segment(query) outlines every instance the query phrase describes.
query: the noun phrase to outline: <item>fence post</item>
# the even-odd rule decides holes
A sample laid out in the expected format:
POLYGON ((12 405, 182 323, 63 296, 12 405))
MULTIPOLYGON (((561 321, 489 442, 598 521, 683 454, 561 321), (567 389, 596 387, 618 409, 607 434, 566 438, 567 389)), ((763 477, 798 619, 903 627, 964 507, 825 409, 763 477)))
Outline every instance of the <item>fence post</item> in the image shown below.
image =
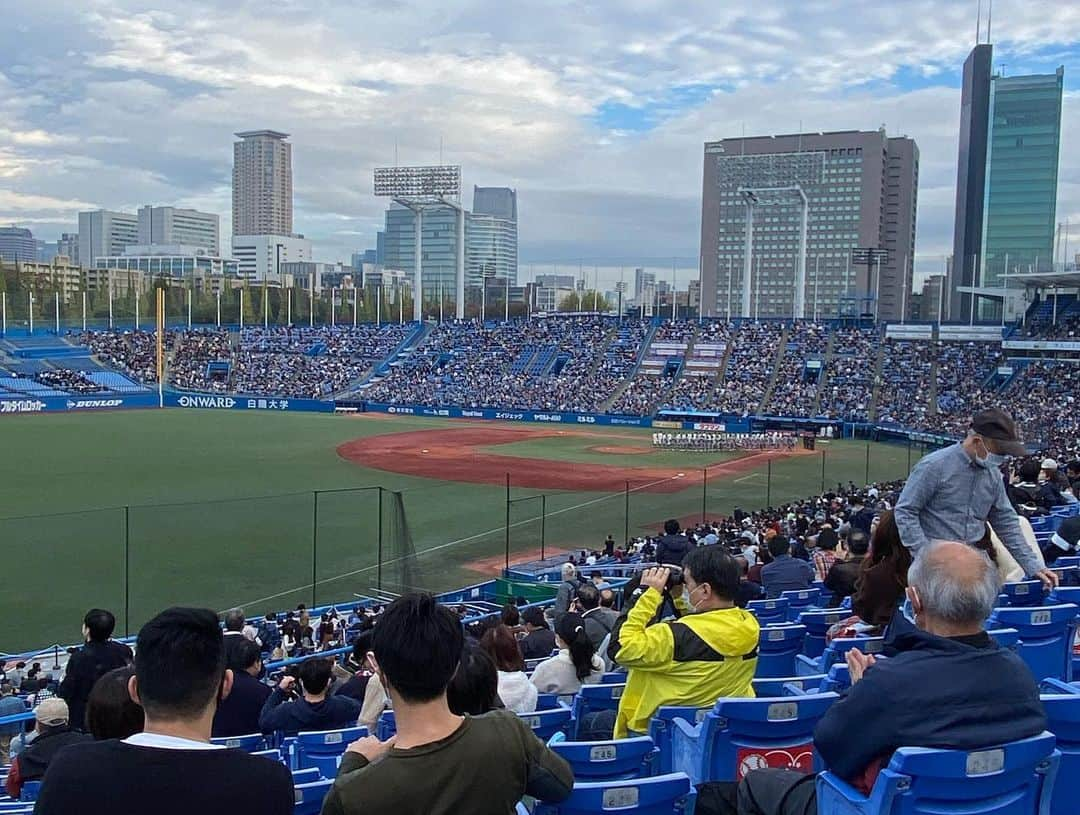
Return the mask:
POLYGON ((313 499, 312 554, 312 610, 317 606, 316 596, 317 586, 317 545, 318 523, 318 500, 319 490, 313 491, 313 499))
POLYGON ((541 494, 541 517, 540 540, 540 558, 542 562, 545 558, 545 546, 546 524, 546 494, 541 494))
POLYGON ((826 450, 822 448, 821 455, 821 462, 822 466, 821 473, 821 491, 824 495, 826 488, 826 450))
POLYGON ((771 482, 772 460, 770 457, 767 461, 767 483, 766 508, 771 507, 771 482))
POLYGON ((124 615, 125 637, 130 636, 130 537, 129 533, 130 527, 130 519, 129 517, 130 507, 125 504, 124 511, 124 615))
POLYGON ((505 522, 505 568, 508 572, 510 564, 510 527, 511 505, 511 494, 510 473, 506 472, 506 499, 505 522))
POLYGON ((907 472, 910 473, 911 471, 911 462, 912 444, 910 436, 907 441, 907 472))
POLYGON ((383 544, 383 488, 380 484, 378 487, 378 538, 377 561, 377 589, 381 592, 382 584, 383 544))
POLYGON ((708 468, 706 465, 703 469, 703 481, 702 504, 702 523, 706 524, 707 506, 707 486, 708 468))
POLYGON ((869 486, 870 482, 870 442, 867 440, 865 456, 865 475, 864 484, 869 486))
POLYGON ((628 544, 629 540, 629 528, 630 524, 629 520, 630 502, 630 483, 627 479, 625 483, 624 506, 624 546, 628 544))

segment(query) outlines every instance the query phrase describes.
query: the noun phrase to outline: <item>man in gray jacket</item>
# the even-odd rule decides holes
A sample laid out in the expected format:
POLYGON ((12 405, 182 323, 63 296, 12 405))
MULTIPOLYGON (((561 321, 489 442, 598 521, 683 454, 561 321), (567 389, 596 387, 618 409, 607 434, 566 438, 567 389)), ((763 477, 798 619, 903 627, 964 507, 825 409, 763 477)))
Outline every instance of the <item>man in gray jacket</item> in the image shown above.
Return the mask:
POLYGON ((561 577, 563 582, 559 586, 552 611, 553 620, 557 624, 561 617, 570 610, 570 606, 576 596, 578 587, 576 567, 569 562, 562 565, 561 577))

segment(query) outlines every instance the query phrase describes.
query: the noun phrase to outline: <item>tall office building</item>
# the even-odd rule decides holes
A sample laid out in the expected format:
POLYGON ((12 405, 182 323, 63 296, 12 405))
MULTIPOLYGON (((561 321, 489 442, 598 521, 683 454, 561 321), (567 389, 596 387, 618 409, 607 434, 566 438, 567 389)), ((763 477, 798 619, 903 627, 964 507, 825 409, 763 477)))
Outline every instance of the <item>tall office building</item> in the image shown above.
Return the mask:
POLYGON ((634 275, 634 300, 640 303, 645 294, 651 294, 656 284, 656 274, 653 272, 646 272, 644 268, 636 268, 634 275))
POLYGON ((156 207, 148 205, 138 209, 138 244, 143 245, 181 245, 205 249, 212 255, 218 255, 220 244, 220 228, 218 215, 195 210, 166 206, 156 207))
POLYGON ((497 187, 484 187, 474 186, 473 205, 474 214, 490 215, 507 220, 517 222, 517 207, 516 192, 513 188, 497 187))
MULTIPOLYGON (((1005 77, 992 72, 992 44, 977 44, 964 64, 961 110, 951 302, 954 319, 975 315, 970 295, 957 290, 963 286, 1001 287, 1004 273, 1052 270, 1053 258, 1063 81, 1062 66, 1053 74, 1005 77)), ((981 310, 982 317, 997 317, 1000 313, 997 303, 987 303, 981 310)))
POLYGON ((518 265, 517 225, 515 221, 488 214, 468 213, 466 217, 465 280, 467 287, 477 287, 482 284, 482 280, 496 278, 509 281, 511 286, 517 285, 518 265))
POLYGON ((97 257, 116 256, 123 255, 125 247, 138 244, 138 219, 135 214, 104 210, 79 212, 79 264, 85 268, 93 268, 97 257))
POLYGON ((831 132, 729 139, 705 144, 703 181, 701 307, 704 316, 790 317, 800 309, 806 318, 830 318, 842 313, 875 312, 880 319, 899 319, 911 287, 915 240, 919 152, 913 139, 889 137, 881 130, 831 132), (887 259, 871 267, 852 263, 852 250, 859 248, 886 249, 887 259), (804 288, 796 295, 805 214, 804 288))
POLYGON ((575 275, 547 274, 538 274, 535 278, 535 283, 537 287, 551 288, 573 290, 575 285, 575 275))
POLYGON ((77 232, 75 233, 62 233, 60 238, 56 241, 56 255, 69 258, 70 263, 76 266, 80 265, 79 250, 79 236, 77 232))
POLYGON ((12 262, 36 262, 38 259, 37 244, 30 229, 9 226, 0 228, 0 260, 12 262))
POLYGON ((238 275, 250 282, 266 282, 273 285, 283 285, 284 264, 294 262, 312 260, 312 243, 302 236, 284 235, 255 235, 251 236, 233 235, 231 256, 238 262, 238 275))
POLYGON ((242 236, 265 235, 290 236, 293 230, 291 144, 285 141, 289 134, 270 130, 255 130, 235 133, 242 140, 234 143, 232 234, 242 236))

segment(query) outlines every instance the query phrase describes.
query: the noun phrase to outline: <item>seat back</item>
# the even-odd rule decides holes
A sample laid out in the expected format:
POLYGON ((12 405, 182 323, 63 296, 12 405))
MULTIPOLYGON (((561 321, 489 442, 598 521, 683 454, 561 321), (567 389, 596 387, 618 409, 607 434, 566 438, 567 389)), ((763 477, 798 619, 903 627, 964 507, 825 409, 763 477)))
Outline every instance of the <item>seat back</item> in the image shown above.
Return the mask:
POLYGON ((315 781, 294 785, 294 808, 293 815, 319 815, 324 800, 334 782, 329 779, 315 781))
POLYGON ((601 676, 599 680, 601 684, 625 684, 627 680, 627 673, 623 671, 615 671, 613 672, 606 672, 601 676))
POLYGON ((762 627, 759 634, 758 657, 755 675, 761 677, 789 676, 795 673, 796 655, 801 652, 806 634, 806 629, 803 625, 783 624, 762 627))
POLYGON ((384 710, 380 715, 376 725, 376 735, 380 741, 385 741, 396 734, 396 720, 393 710, 384 710))
POLYGON ((978 813, 982 815, 1033 815, 1047 813, 1061 756, 1054 748, 1054 736, 1048 733, 999 746, 970 751, 921 748, 901 748, 895 752, 888 767, 880 774, 868 799, 827 772, 818 777, 818 812, 864 813, 879 815, 923 815, 947 813, 978 813))
POLYGON ((850 669, 846 663, 838 663, 830 666, 828 675, 819 686, 820 692, 830 692, 839 693, 851 687, 850 669))
POLYGON ((710 781, 732 782, 740 780, 749 770, 766 767, 785 768, 809 773, 815 770, 813 735, 814 727, 837 697, 835 693, 818 693, 802 696, 756 699, 721 699, 699 725, 692 727, 680 720, 674 721, 673 768, 689 774, 694 784, 710 781))
POLYGON ((268 758, 275 761, 281 761, 282 758, 280 749, 275 748, 265 750, 252 752, 251 755, 261 757, 268 758))
POLYGON ((712 708, 697 708, 690 706, 661 706, 654 713, 650 722, 648 734, 653 741, 658 752, 655 770, 658 774, 673 772, 672 749, 672 739, 673 721, 678 718, 693 724, 698 724, 712 708))
POLYGON ((298 784, 308 783, 321 780, 319 770, 315 768, 308 768, 310 769, 294 770, 292 772, 293 782, 294 786, 298 784))
POLYGON ((1019 634, 1018 653, 1031 670, 1036 680, 1052 677, 1068 681, 1072 680, 1072 653, 1078 607, 1070 603, 1052 605, 1035 608, 1011 607, 996 608, 988 623, 988 628, 1007 627, 1016 629, 1019 634))
POLYGON ((536 710, 550 710, 562 706, 559 695, 551 693, 541 693, 537 695, 536 710))
POLYGON ((820 588, 806 588, 808 589, 790 590, 781 593, 780 598, 788 600, 789 606, 787 614, 790 621, 797 620, 800 613, 813 607, 819 606, 821 602, 822 592, 820 588))
POLYGON ((865 654, 880 654, 884 649, 884 637, 855 637, 834 639, 824 651, 819 661, 820 672, 826 673, 833 664, 846 662, 847 651, 857 648, 865 654))
POLYGON ((368 729, 361 727, 336 730, 299 732, 295 743, 296 759, 294 769, 317 768, 323 777, 329 779, 336 777, 338 765, 349 744, 358 739, 368 735, 368 729))
POLYGON ((571 766, 575 780, 610 780, 645 777, 652 775, 656 754, 656 749, 652 739, 647 736, 631 738, 589 742, 555 741, 550 743, 550 749, 565 759, 571 766))
POLYGON ((265 736, 260 733, 255 733, 246 735, 233 737, 220 737, 211 739, 211 743, 224 746, 230 748, 238 749, 250 753, 263 750, 267 745, 265 736))
POLYGON ((582 719, 590 713, 603 710, 616 710, 627 685, 623 684, 605 684, 583 685, 574 699, 572 705, 572 733, 576 736, 580 729, 582 719))
POLYGON ((808 692, 814 692, 826 678, 826 674, 812 674, 803 676, 793 676, 766 678, 756 678, 752 680, 752 686, 756 697, 777 697, 785 695, 785 686, 790 685, 808 692))
POLYGON ((1041 698, 1048 720, 1047 729, 1056 736, 1056 748, 1061 754, 1060 769, 1052 791, 1050 815, 1072 815, 1080 798, 1080 694, 1080 690, 1070 685, 1071 693, 1042 693, 1041 698))
POLYGON ((25 781, 21 786, 19 802, 36 802, 39 795, 42 783, 41 781, 25 781))
POLYGON ((1042 606, 1044 598, 1043 586, 1040 580, 1035 579, 1003 584, 1001 592, 1006 598, 1009 606, 1019 607, 1042 606))
POLYGON ((1016 629, 1008 628, 996 628, 987 631, 987 634, 994 639, 999 646, 1010 650, 1017 650, 1019 642, 1019 633, 1016 629))
POLYGON ((693 812, 696 795, 689 778, 683 772, 630 780, 575 783, 571 796, 559 804, 537 803, 533 815, 595 815, 599 813, 616 812, 620 815, 680 815, 693 812))
POLYGON ((542 740, 546 741, 557 732, 565 732, 570 726, 572 712, 569 707, 559 706, 553 709, 540 710, 527 714, 520 714, 520 718, 528 724, 536 736, 542 740))
POLYGON ((803 646, 802 653, 809 657, 819 657, 826 647, 826 636, 829 629, 836 623, 850 616, 846 611, 838 609, 822 610, 801 611, 798 616, 798 622, 805 627, 807 631, 803 646))
POLYGON ((789 601, 785 599, 770 599, 766 600, 749 601, 746 609, 756 617, 761 625, 786 622, 788 613, 789 601))

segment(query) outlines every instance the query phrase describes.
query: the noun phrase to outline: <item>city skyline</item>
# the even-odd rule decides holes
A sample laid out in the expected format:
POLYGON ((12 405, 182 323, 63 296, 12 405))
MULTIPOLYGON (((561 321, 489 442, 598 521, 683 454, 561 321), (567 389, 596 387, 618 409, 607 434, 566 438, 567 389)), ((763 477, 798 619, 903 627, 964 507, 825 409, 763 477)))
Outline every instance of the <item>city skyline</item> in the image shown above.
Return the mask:
MULTIPOLYGON (((370 8, 360 29, 342 4, 321 4, 317 16, 292 5, 259 13, 203 1, 182 17, 109 0, 70 15, 53 14, 50 1, 11 11, 0 41, 0 222, 30 227, 38 238, 53 240, 74 228, 79 209, 133 210, 146 201, 219 213, 224 244, 231 231, 231 133, 254 127, 289 131, 294 148, 294 230, 313 240, 318 260, 348 259, 351 252, 374 246, 385 208, 371 195, 370 168, 386 163, 462 163, 464 189, 471 184, 513 186, 521 202, 520 260, 523 281, 531 265, 604 266, 601 286, 609 285, 614 269, 676 256, 680 269, 697 267, 702 143, 747 134, 878 128, 917 139, 921 153, 916 277, 940 271, 952 244, 961 67, 974 41, 975 3, 867 4, 864 25, 821 3, 795 19, 782 4, 768 10, 737 2, 718 10, 694 2, 682 8, 564 17, 538 7, 516 10, 512 22, 478 2, 428 15, 422 8, 370 8), (284 29, 312 48, 277 61, 275 48, 284 29), (343 58, 334 45, 350 41, 360 56, 343 58), (245 31, 243 50, 233 45, 229 32, 245 31), (195 26, 196 19, 218 19, 218 29, 195 26), (60 47, 41 49, 46 34, 60 47)), ((1080 10, 1047 2, 996 4, 994 17, 995 67, 1009 75, 1066 69, 1057 221, 1073 221, 1074 244, 1080 244, 1080 151, 1074 150, 1080 119, 1076 65, 1080 10)))

